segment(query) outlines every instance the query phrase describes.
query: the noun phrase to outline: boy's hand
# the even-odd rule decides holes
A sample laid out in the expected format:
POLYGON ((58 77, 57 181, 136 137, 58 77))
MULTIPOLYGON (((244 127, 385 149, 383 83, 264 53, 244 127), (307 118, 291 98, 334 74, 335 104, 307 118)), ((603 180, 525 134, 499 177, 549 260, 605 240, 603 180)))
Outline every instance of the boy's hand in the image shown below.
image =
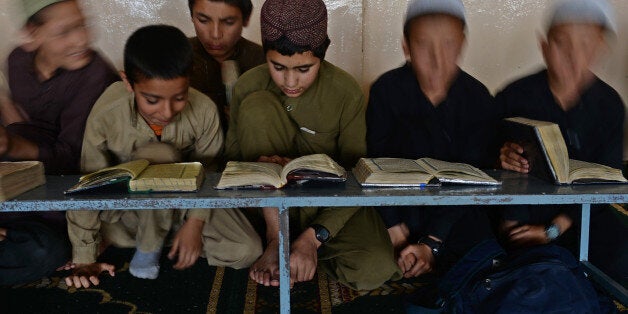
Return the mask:
POLYGON ((90 264, 81 264, 75 265, 73 272, 71 276, 65 278, 65 281, 68 287, 75 286, 77 289, 82 287, 86 288, 90 287, 90 283, 96 286, 100 283, 98 277, 102 272, 108 272, 110 276, 115 276, 115 266, 105 263, 92 263, 90 264))
POLYGON ((508 236, 511 243, 516 246, 530 246, 549 243, 545 230, 545 227, 542 225, 521 225, 523 226, 516 227, 511 230, 508 236))
POLYGON ((262 162, 275 163, 281 165, 282 167, 289 163, 292 159, 285 157, 281 157, 277 155, 272 155, 274 156, 261 156, 258 158, 258 162, 262 162))
POLYGON ((2 241, 6 239, 7 231, 8 230, 4 228, 0 228, 0 241, 2 241))
POLYGON ((305 282, 313 279, 317 266, 317 250, 321 243, 316 238, 314 228, 308 228, 305 232, 304 231, 293 244, 291 248, 290 261, 290 272, 291 284, 298 282, 305 282))
POLYGON ((202 240, 201 233, 205 221, 193 218, 189 218, 184 224, 175 236, 172 247, 168 254, 168 258, 173 259, 178 255, 177 263, 172 267, 178 270, 182 270, 190 267, 195 264, 202 250, 202 240))
POLYGON ((503 146, 500 150, 500 159, 501 165, 503 169, 510 170, 522 173, 528 173, 530 169, 528 160, 522 157, 524 150, 521 146, 515 143, 507 142, 503 146))
POLYGON ((424 244, 413 244, 408 246, 403 250, 401 252, 398 261, 398 265, 404 273, 404 278, 412 278, 431 271, 434 266, 434 257, 430 248, 430 247, 424 244))

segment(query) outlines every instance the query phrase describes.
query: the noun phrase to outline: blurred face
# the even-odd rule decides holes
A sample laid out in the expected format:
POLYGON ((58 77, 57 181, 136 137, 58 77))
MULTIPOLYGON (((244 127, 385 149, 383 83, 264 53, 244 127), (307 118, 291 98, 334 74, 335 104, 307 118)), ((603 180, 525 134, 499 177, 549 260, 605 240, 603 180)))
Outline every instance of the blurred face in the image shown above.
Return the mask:
POLYGON ((43 24, 38 26, 28 25, 26 30, 29 32, 30 42, 26 45, 28 50, 36 50, 35 66, 45 77, 60 68, 67 70, 76 70, 85 66, 91 61, 92 55, 90 48, 90 41, 85 19, 78 6, 76 1, 65 1, 53 5, 43 10, 42 13, 43 24))
POLYGON ((550 79, 565 84, 575 84, 580 87, 587 82, 591 75, 590 70, 591 66, 595 63, 605 46, 604 31, 602 27, 592 24, 563 24, 554 26, 549 31, 547 40, 541 42, 542 52, 548 68, 550 79))
POLYGON ((422 89, 425 93, 431 92, 446 93, 459 71, 457 63, 461 54, 465 38, 463 24, 459 19, 445 15, 426 15, 412 20, 410 25, 408 37, 404 42, 404 50, 406 57, 410 62, 422 89))
POLYGON ((242 13, 238 7, 227 4, 223 2, 217 2, 206 0, 196 0, 192 10, 192 20, 195 28, 195 32, 207 53, 219 62, 226 60, 233 54, 236 44, 241 37, 243 27, 247 26, 248 22, 243 20, 242 13))
POLYGON ((138 111, 143 118, 148 124, 164 126, 168 125, 176 115, 182 111, 187 104, 188 98, 189 78, 185 77, 181 77, 167 80, 159 79, 143 79, 136 82, 131 86, 124 74, 122 74, 123 79, 129 91, 135 93, 135 100, 138 111))
POLYGON ((293 98, 299 97, 313 84, 317 77, 320 68, 321 60, 310 51, 295 54, 291 56, 285 56, 274 50, 269 50, 266 55, 271 76, 274 82, 286 96, 293 98))

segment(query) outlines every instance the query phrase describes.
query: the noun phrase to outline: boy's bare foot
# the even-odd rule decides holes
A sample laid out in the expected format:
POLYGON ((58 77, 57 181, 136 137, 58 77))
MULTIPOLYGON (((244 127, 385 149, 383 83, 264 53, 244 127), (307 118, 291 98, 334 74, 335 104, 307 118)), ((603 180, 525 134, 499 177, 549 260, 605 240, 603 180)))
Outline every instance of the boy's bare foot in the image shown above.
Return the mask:
POLYGON ((279 286, 279 282, 278 241, 276 239, 269 242, 264 252, 250 268, 249 272, 250 278, 259 284, 263 284, 265 286, 279 286))

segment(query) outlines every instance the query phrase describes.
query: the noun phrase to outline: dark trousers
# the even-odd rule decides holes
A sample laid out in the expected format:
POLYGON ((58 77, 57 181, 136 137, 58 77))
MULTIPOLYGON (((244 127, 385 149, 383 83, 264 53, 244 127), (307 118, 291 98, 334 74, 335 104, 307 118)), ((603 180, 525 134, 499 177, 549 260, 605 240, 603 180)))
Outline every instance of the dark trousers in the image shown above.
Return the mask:
POLYGON ((70 258, 70 246, 64 226, 56 221, 49 221, 40 217, 27 215, 23 217, 0 221, 0 227, 8 229, 6 239, 0 242, 0 285, 7 286, 28 283, 49 275, 59 267, 65 264, 70 258))

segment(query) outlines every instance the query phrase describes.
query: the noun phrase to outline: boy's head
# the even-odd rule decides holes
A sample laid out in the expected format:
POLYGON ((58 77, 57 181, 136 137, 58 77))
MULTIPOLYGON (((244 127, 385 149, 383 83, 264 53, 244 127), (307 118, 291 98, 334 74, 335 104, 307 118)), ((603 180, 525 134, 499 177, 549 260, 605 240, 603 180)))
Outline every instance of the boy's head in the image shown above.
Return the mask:
POLYGON ((610 4, 604 0, 564 0, 556 3, 551 11, 548 26, 547 37, 541 39, 541 48, 551 79, 574 83, 578 85, 585 84, 591 76, 590 68, 597 60, 606 47, 605 33, 614 33, 615 25, 610 4))
POLYGON ((85 19, 76 0, 24 0, 23 5, 26 21, 23 28, 24 40, 22 47, 28 51, 35 51, 37 56, 35 66, 42 75, 47 76, 60 68, 67 70, 77 70, 87 65, 92 59, 92 51, 90 47, 90 40, 85 19))
POLYGON ((323 0, 266 0, 261 11, 261 31, 263 48, 266 54, 271 76, 276 85, 289 97, 297 97, 303 94, 314 82, 318 76, 318 72, 322 61, 330 44, 330 40, 327 33, 327 10, 323 0))
POLYGON ((459 0, 414 0, 409 3, 404 24, 404 39, 403 46, 404 52, 414 71, 422 90, 426 93, 430 92, 442 94, 446 93, 459 71, 457 63, 461 55, 465 40, 465 28, 466 24, 464 4, 459 0))
POLYGON ((225 61, 234 53, 236 44, 240 40, 243 28, 248 25, 253 7, 251 0, 188 0, 192 20, 196 34, 207 53, 219 62, 225 61))
POLYGON ((135 101, 138 111, 148 124, 165 126, 186 106, 188 97, 189 77, 192 67, 192 48, 184 33, 175 27, 166 25, 151 25, 139 29, 132 34, 127 41, 124 52, 124 71, 121 75, 128 90, 135 94, 135 101))

